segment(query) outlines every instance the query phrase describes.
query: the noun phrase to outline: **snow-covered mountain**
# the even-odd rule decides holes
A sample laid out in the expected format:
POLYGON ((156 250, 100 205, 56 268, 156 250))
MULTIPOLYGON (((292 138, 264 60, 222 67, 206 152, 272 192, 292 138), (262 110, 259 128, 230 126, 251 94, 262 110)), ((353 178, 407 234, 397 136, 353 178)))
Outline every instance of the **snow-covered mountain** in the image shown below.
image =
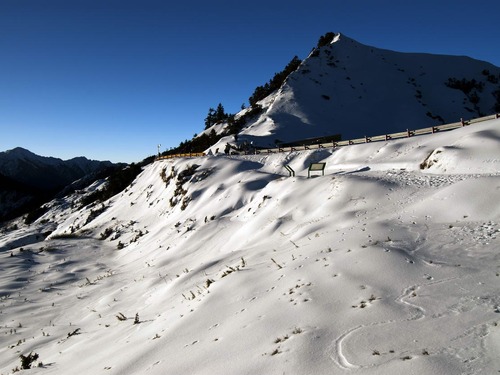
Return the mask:
MULTIPOLYGON (((101 179, 88 186, 43 205, 39 219, 29 225, 19 218, 0 229, 0 374, 9 374, 25 368, 36 374, 332 374, 492 374, 500 371, 500 297, 498 293, 500 267, 500 118, 444 132, 402 139, 331 148, 269 154, 167 159, 148 164, 125 190, 103 201, 96 200, 112 183, 101 179), (307 178, 310 163, 327 163, 324 171, 307 178), (284 166, 289 165, 297 174, 290 177, 284 166)), ((376 135, 491 113, 496 105, 499 69, 468 58, 399 53, 374 49, 337 34, 332 43, 316 48, 275 93, 260 101, 263 112, 247 123, 237 138, 264 145, 342 132, 343 138, 376 135)), ((227 124, 219 124, 206 131, 222 132, 227 124)), ((227 137, 211 148, 221 147, 233 137, 227 137)))
MULTIPOLYGON (((245 125, 238 137, 239 141, 247 141, 263 147, 274 147, 277 140, 287 142, 308 138, 341 134, 343 139, 366 137, 454 122, 500 112, 500 68, 489 63, 462 56, 453 56, 416 53, 403 53, 380 49, 362 44, 344 35, 331 33, 332 41, 314 49, 295 72, 290 74, 280 89, 260 102, 264 111, 245 125)), ((232 142, 231 137, 227 137, 210 150, 222 150, 225 142, 232 142)), ((224 128, 220 124, 213 127, 218 133, 224 128)), ((249 108, 242 111, 237 117, 250 110, 249 108)))
POLYGON ((330 374, 495 374, 500 368, 500 298, 498 291, 500 264, 500 118, 451 131, 404 139, 327 149, 266 155, 218 156, 164 160, 149 164, 126 190, 106 201, 81 207, 83 197, 104 186, 102 182, 47 205, 47 213, 30 226, 13 221, 0 237, 0 374, 8 374, 25 365, 38 374, 330 374), (307 178, 310 162, 326 162, 326 171, 307 178), (296 177, 288 177, 284 164, 294 168, 296 177))
POLYGON ((0 153, 0 173, 5 176, 31 187, 39 189, 48 190, 59 189, 86 175, 112 165, 110 161, 102 161, 90 160, 84 157, 78 157, 67 160, 63 160, 58 158, 40 156, 20 147, 0 153))
POLYGON ((79 157, 64 161, 57 158, 39 156, 25 149, 19 147, 5 152, 0 152, 0 221, 15 214, 21 214, 26 209, 32 209, 50 199, 57 193, 72 183, 85 177, 88 177, 114 165, 110 162, 90 160, 84 157, 79 157))

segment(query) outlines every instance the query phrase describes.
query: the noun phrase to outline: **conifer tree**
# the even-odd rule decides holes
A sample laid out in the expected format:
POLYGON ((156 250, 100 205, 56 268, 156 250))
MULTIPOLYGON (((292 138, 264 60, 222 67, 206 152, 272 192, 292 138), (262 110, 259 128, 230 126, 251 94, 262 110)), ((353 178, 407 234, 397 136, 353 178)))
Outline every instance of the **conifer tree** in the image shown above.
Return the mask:
POLYGON ((205 129, 207 129, 213 125, 215 124, 215 111, 213 108, 209 108, 209 110, 206 118, 205 119, 205 129))
POLYGON ((216 124, 227 120, 229 116, 225 111, 224 107, 220 102, 217 107, 217 109, 209 108, 209 110, 206 118, 205 119, 205 129, 207 129, 216 124))

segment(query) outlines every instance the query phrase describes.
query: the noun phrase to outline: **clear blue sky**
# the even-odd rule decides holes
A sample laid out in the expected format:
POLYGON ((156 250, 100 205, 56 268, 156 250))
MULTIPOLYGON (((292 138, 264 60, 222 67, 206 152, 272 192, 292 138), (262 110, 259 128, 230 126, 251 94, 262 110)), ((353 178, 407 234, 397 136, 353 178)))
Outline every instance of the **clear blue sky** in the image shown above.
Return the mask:
POLYGON ((208 109, 222 103, 227 112, 236 113, 258 85, 264 84, 296 55, 303 60, 322 34, 330 31, 340 32, 364 44, 399 51, 465 55, 500 65, 500 29, 497 18, 500 13, 500 2, 491 0, 474 2, 461 0, 385 1, 330 0, 282 1, 187 0, 174 2, 147 0, 0 0, 0 152, 20 146, 42 155, 67 159, 78 156, 111 161, 136 162, 156 153, 158 144, 167 149, 203 130, 208 109))

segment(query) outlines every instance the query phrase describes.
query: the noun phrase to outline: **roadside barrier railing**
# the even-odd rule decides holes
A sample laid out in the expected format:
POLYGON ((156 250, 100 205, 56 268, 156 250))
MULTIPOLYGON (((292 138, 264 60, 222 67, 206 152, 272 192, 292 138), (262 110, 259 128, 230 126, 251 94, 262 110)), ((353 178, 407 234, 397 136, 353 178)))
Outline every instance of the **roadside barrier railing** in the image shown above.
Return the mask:
MULTIPOLYGON (((383 135, 373 136, 340 141, 336 141, 325 143, 321 143, 310 145, 283 147, 264 149, 257 149, 251 154, 274 153, 310 150, 324 148, 334 148, 352 145, 406 138, 420 135, 431 134, 452 130, 463 127, 482 122, 500 118, 500 114, 496 113, 492 115, 466 120, 462 119, 458 122, 440 125, 413 130, 408 129, 405 131, 383 135)), ((201 157, 207 155, 203 153, 184 153, 161 156, 157 157, 156 160, 161 160, 184 157, 186 158, 193 157, 201 157)))

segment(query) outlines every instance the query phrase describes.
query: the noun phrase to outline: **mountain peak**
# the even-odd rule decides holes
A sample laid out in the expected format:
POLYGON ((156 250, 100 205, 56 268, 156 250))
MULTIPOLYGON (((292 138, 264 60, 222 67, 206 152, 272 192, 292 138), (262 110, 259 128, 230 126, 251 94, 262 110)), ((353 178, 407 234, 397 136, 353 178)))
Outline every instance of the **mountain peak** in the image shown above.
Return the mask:
POLYGON ((34 187, 47 190, 64 187, 70 183, 79 179, 102 168, 112 165, 113 163, 90 160, 84 157, 77 157, 70 160, 64 161, 60 158, 41 156, 21 147, 16 148, 0 153, 0 173, 18 182, 34 187))
POLYGON ((296 70, 291 73, 279 89, 260 102, 263 109, 262 114, 241 130, 239 139, 264 147, 274 147, 276 141, 288 142, 302 139, 340 134, 344 140, 420 128, 458 121, 462 118, 482 117, 495 112, 500 106, 500 99, 496 93, 500 79, 500 69, 493 65, 466 57, 419 53, 398 52, 365 45, 340 33, 327 33, 319 39, 318 44, 296 70))
POLYGON ((24 148, 20 147, 16 147, 13 149, 5 151, 5 155, 6 154, 9 156, 15 157, 17 158, 22 157, 27 158, 25 157, 30 157, 30 158, 35 156, 37 155, 28 150, 24 148))

